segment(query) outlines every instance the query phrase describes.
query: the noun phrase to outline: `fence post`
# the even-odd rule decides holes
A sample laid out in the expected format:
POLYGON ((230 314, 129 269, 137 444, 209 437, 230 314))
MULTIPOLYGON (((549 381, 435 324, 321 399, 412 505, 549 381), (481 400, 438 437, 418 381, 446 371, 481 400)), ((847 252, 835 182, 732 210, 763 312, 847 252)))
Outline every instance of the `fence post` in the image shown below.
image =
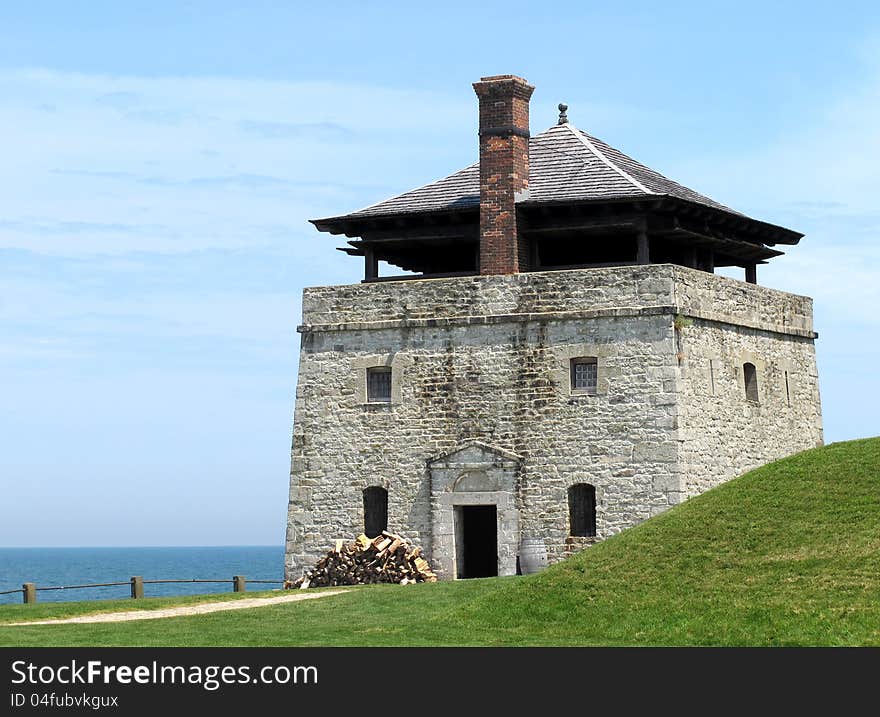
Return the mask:
POLYGON ((24 604, 33 604, 37 602, 36 588, 35 583, 28 582, 22 585, 23 599, 24 604))
POLYGON ((144 584, 142 576, 133 576, 131 579, 131 599, 144 599, 144 584))
POLYGON ((245 576, 237 575, 233 577, 233 586, 234 592, 246 592, 246 581, 245 576))

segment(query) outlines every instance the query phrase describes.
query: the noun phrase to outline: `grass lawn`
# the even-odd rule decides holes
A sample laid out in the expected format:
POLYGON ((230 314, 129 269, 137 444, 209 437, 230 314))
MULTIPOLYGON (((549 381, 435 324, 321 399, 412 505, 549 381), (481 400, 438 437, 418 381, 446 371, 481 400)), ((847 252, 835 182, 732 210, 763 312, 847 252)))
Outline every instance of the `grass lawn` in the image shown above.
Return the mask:
MULTIPOLYGON (((199 645, 243 646, 432 645, 880 645, 880 438, 829 445, 755 470, 533 576, 405 586, 368 586, 319 600, 201 616, 94 625, 0 627, 0 644, 8 646, 199 645)), ((0 623, 21 619, 225 599, 231 594, 197 598, 0 607, 0 623)))

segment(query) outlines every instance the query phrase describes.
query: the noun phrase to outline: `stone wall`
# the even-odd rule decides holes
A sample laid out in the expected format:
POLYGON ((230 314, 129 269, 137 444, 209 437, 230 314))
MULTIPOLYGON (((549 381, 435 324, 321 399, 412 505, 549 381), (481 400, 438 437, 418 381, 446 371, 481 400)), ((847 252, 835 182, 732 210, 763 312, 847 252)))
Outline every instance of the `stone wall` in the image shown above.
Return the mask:
POLYGON ((499 275, 366 283, 350 285, 306 288, 303 295, 303 324, 318 331, 397 326, 404 320, 410 326, 442 325, 452 321, 471 319, 479 321, 508 321, 548 312, 572 315, 581 312, 590 315, 632 307, 668 308, 674 304, 674 269, 672 265, 646 265, 644 266, 499 275))
POLYGON ((593 317, 634 309, 681 313, 756 328, 772 329, 812 338, 812 299, 671 264, 607 268, 387 282, 308 288, 303 293, 303 328, 321 331, 396 326, 403 322, 410 326, 438 325, 469 320, 479 323, 527 319, 545 313, 564 314, 566 318, 593 317))
POLYGON ((673 303, 678 313, 693 317, 698 317, 720 323, 765 330, 778 334, 791 335, 814 339, 812 298, 779 291, 717 275, 673 265, 660 265, 671 270, 674 289, 673 303))
MULTIPOLYGON (((498 533, 514 524, 524 536, 544 536, 552 559, 564 557, 568 526, 567 488, 578 482, 596 486, 598 538, 614 534, 752 465, 815 443, 818 414, 810 300, 671 265, 644 266, 380 283, 306 289, 292 456, 287 553, 287 574, 296 576, 337 538, 351 538, 363 529, 362 488, 379 484, 389 491, 389 527, 431 551, 449 537, 433 523, 446 521, 437 511, 454 503, 428 466, 454 464, 444 458, 475 442, 497 453, 517 456, 516 489, 502 508, 517 513, 498 533), (746 351, 767 361, 765 390, 770 391, 777 366, 789 365, 789 388, 804 404, 783 417, 768 407, 746 405, 733 386, 735 368, 746 351), (570 359, 583 355, 598 358, 597 395, 572 395, 569 383, 570 359), (366 403, 365 369, 379 365, 392 366, 391 403, 366 403), (702 380, 710 354, 719 361, 716 390, 724 393, 723 409, 713 411, 702 380), (676 331, 676 315, 697 316, 692 326, 676 331), (759 446, 753 450, 742 445, 750 440, 759 446), (773 331, 755 329, 765 321, 773 331), (716 457, 703 462, 706 450, 716 457)), ((451 555, 436 555, 445 578, 455 570, 451 555)), ((487 489, 479 500, 494 500, 487 489)))
POLYGON ((689 498, 746 471, 790 454, 822 444, 823 439, 818 380, 813 340, 799 336, 785 335, 721 323, 694 320, 693 324, 680 329, 681 385, 679 401, 679 436, 681 443, 681 469, 686 478, 686 491, 689 498), (747 362, 755 365, 758 381, 758 402, 747 400, 742 367, 747 362))

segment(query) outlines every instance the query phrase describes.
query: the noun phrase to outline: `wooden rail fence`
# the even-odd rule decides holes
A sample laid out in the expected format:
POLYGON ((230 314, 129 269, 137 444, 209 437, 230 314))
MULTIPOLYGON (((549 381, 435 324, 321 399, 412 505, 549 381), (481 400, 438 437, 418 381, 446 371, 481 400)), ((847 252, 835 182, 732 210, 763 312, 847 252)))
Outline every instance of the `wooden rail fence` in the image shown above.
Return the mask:
POLYGON ((0 595, 22 593, 23 603, 28 604, 33 604, 37 602, 37 591, 45 591, 66 590, 105 587, 124 586, 130 586, 130 594, 132 599, 144 599, 144 586, 150 584, 187 583, 232 583, 233 592, 245 592, 247 583, 256 584, 283 584, 284 580, 246 580, 245 576, 236 575, 231 579, 170 579, 146 580, 141 576, 132 576, 129 581, 63 586, 38 587, 35 583, 29 582, 23 584, 21 588, 4 591, 0 591, 0 595))

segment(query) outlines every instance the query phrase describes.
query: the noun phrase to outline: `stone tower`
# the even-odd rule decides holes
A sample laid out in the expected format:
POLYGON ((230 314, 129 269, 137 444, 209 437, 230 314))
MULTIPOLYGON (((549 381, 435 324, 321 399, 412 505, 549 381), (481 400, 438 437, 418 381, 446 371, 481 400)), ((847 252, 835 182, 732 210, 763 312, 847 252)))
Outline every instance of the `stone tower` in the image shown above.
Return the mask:
POLYGON ((366 277, 361 284, 305 289, 293 438, 286 554, 287 576, 294 579, 337 539, 389 528, 422 546, 440 576, 447 578, 514 574, 524 538, 542 539, 550 561, 628 527, 758 465, 823 442, 811 299, 757 286, 756 266, 783 253, 772 247, 799 242, 801 233, 750 218, 668 179, 568 123, 564 104, 557 125, 532 137, 529 130, 529 100, 534 88, 517 76, 485 77, 473 86, 479 99, 479 162, 436 182, 353 213, 312 222, 322 231, 348 236, 347 254, 364 257, 366 277), (722 266, 743 267, 745 282, 714 274, 722 266), (412 273, 380 278, 379 260, 412 273))

